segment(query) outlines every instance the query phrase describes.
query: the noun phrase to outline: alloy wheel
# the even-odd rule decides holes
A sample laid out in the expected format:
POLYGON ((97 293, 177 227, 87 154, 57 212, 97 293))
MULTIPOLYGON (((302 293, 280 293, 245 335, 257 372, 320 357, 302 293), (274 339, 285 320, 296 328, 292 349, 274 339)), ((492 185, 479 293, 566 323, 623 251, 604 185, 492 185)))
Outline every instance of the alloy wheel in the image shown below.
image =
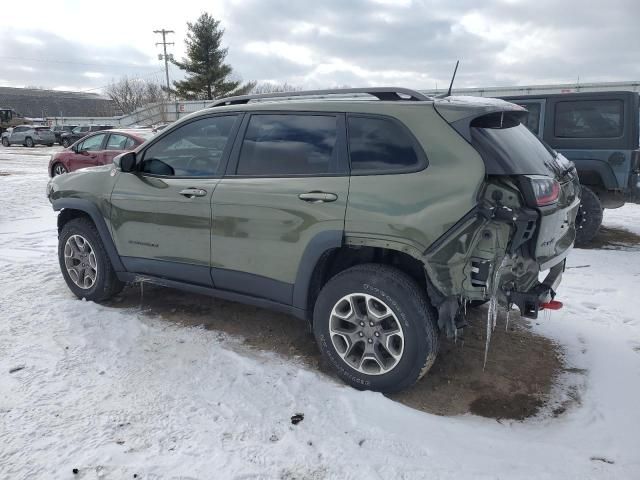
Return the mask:
POLYGON ((349 366, 362 373, 369 375, 379 375, 387 373, 395 367, 401 359, 404 351, 404 333, 401 325, 392 309, 380 299, 372 295, 361 293, 355 293, 344 296, 336 303, 332 310, 329 325, 330 338, 337 353, 349 366))
POLYGON ((96 282, 98 270, 94 249, 87 239, 80 235, 76 234, 69 237, 65 243, 64 252, 64 256, 65 266, 72 281, 79 287, 83 289, 90 289, 96 282))
POLYGON ((63 164, 57 163, 54 167, 53 171, 54 175, 54 176, 61 175, 67 173, 67 170, 63 164))

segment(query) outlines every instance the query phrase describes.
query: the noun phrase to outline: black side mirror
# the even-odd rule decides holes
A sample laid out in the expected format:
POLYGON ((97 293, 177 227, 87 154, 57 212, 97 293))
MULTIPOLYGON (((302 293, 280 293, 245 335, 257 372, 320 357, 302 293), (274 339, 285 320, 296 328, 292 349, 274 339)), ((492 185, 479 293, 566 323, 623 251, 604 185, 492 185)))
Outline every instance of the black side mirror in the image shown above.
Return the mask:
POLYGON ((118 156, 114 159, 114 163, 119 167, 122 172, 131 172, 135 170, 136 166, 136 156, 135 152, 131 151, 118 156))

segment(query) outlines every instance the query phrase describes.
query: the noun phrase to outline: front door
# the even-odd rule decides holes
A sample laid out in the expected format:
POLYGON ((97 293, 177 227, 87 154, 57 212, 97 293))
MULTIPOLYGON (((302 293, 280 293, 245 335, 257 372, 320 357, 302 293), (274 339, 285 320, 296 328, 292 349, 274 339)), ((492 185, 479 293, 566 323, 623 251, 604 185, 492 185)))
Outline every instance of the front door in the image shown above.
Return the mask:
POLYGON ((118 178, 111 197, 112 206, 111 221, 116 247, 127 270, 207 286, 211 285, 210 265, 211 239, 211 199, 222 172, 234 133, 237 129, 238 115, 220 115, 195 119, 163 134, 143 150, 138 152, 138 167, 135 173, 118 172, 118 178))
POLYGON ((344 116, 340 114, 256 113, 245 117, 241 130, 244 134, 242 140, 236 142, 225 178, 220 181, 213 197, 212 273, 216 287, 288 304, 292 303, 293 288, 305 251, 313 242, 329 233, 342 239, 349 182, 344 135, 344 116))
POLYGON ((83 168, 100 165, 100 153, 102 150, 106 134, 96 134, 86 138, 76 146, 75 152, 69 161, 70 170, 73 171, 83 168))

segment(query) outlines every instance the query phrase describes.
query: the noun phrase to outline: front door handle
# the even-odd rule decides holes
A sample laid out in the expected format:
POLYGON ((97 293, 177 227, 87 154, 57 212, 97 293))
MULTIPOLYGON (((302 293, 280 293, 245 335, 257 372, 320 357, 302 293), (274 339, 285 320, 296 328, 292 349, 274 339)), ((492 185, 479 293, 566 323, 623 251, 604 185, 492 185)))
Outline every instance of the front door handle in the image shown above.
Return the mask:
POLYGON ((181 190, 179 193, 187 198, 200 197, 206 196, 207 192, 206 190, 199 188, 188 188, 181 190))
POLYGON ((306 193, 302 193, 298 195, 298 198, 304 201, 311 203, 320 203, 331 202, 336 201, 338 197, 336 194, 317 191, 314 191, 306 193))

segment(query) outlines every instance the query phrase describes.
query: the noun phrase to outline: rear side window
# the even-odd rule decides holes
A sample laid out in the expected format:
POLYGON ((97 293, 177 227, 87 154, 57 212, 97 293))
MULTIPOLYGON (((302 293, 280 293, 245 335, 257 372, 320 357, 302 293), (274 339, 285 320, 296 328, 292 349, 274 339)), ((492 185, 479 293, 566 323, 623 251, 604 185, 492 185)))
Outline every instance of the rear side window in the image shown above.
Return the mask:
POLYGON ((330 115, 259 114, 251 116, 241 149, 237 169, 237 175, 273 176, 288 175, 317 175, 328 174, 336 171, 337 157, 336 139, 337 135, 337 117, 330 115))
POLYGON ((555 125, 554 132, 556 137, 563 138, 615 138, 623 135, 623 100, 584 100, 582 101, 564 101, 556 103, 555 116, 555 125))
POLYGON ((123 135, 117 134, 111 134, 108 141, 106 146, 106 150, 125 150, 127 142, 129 138, 123 135))
POLYGON ((414 141, 405 127, 395 121, 385 118, 362 116, 349 116, 348 121, 349 148, 352 174, 398 173, 406 171, 414 171, 425 166, 424 158, 418 152, 414 141))

